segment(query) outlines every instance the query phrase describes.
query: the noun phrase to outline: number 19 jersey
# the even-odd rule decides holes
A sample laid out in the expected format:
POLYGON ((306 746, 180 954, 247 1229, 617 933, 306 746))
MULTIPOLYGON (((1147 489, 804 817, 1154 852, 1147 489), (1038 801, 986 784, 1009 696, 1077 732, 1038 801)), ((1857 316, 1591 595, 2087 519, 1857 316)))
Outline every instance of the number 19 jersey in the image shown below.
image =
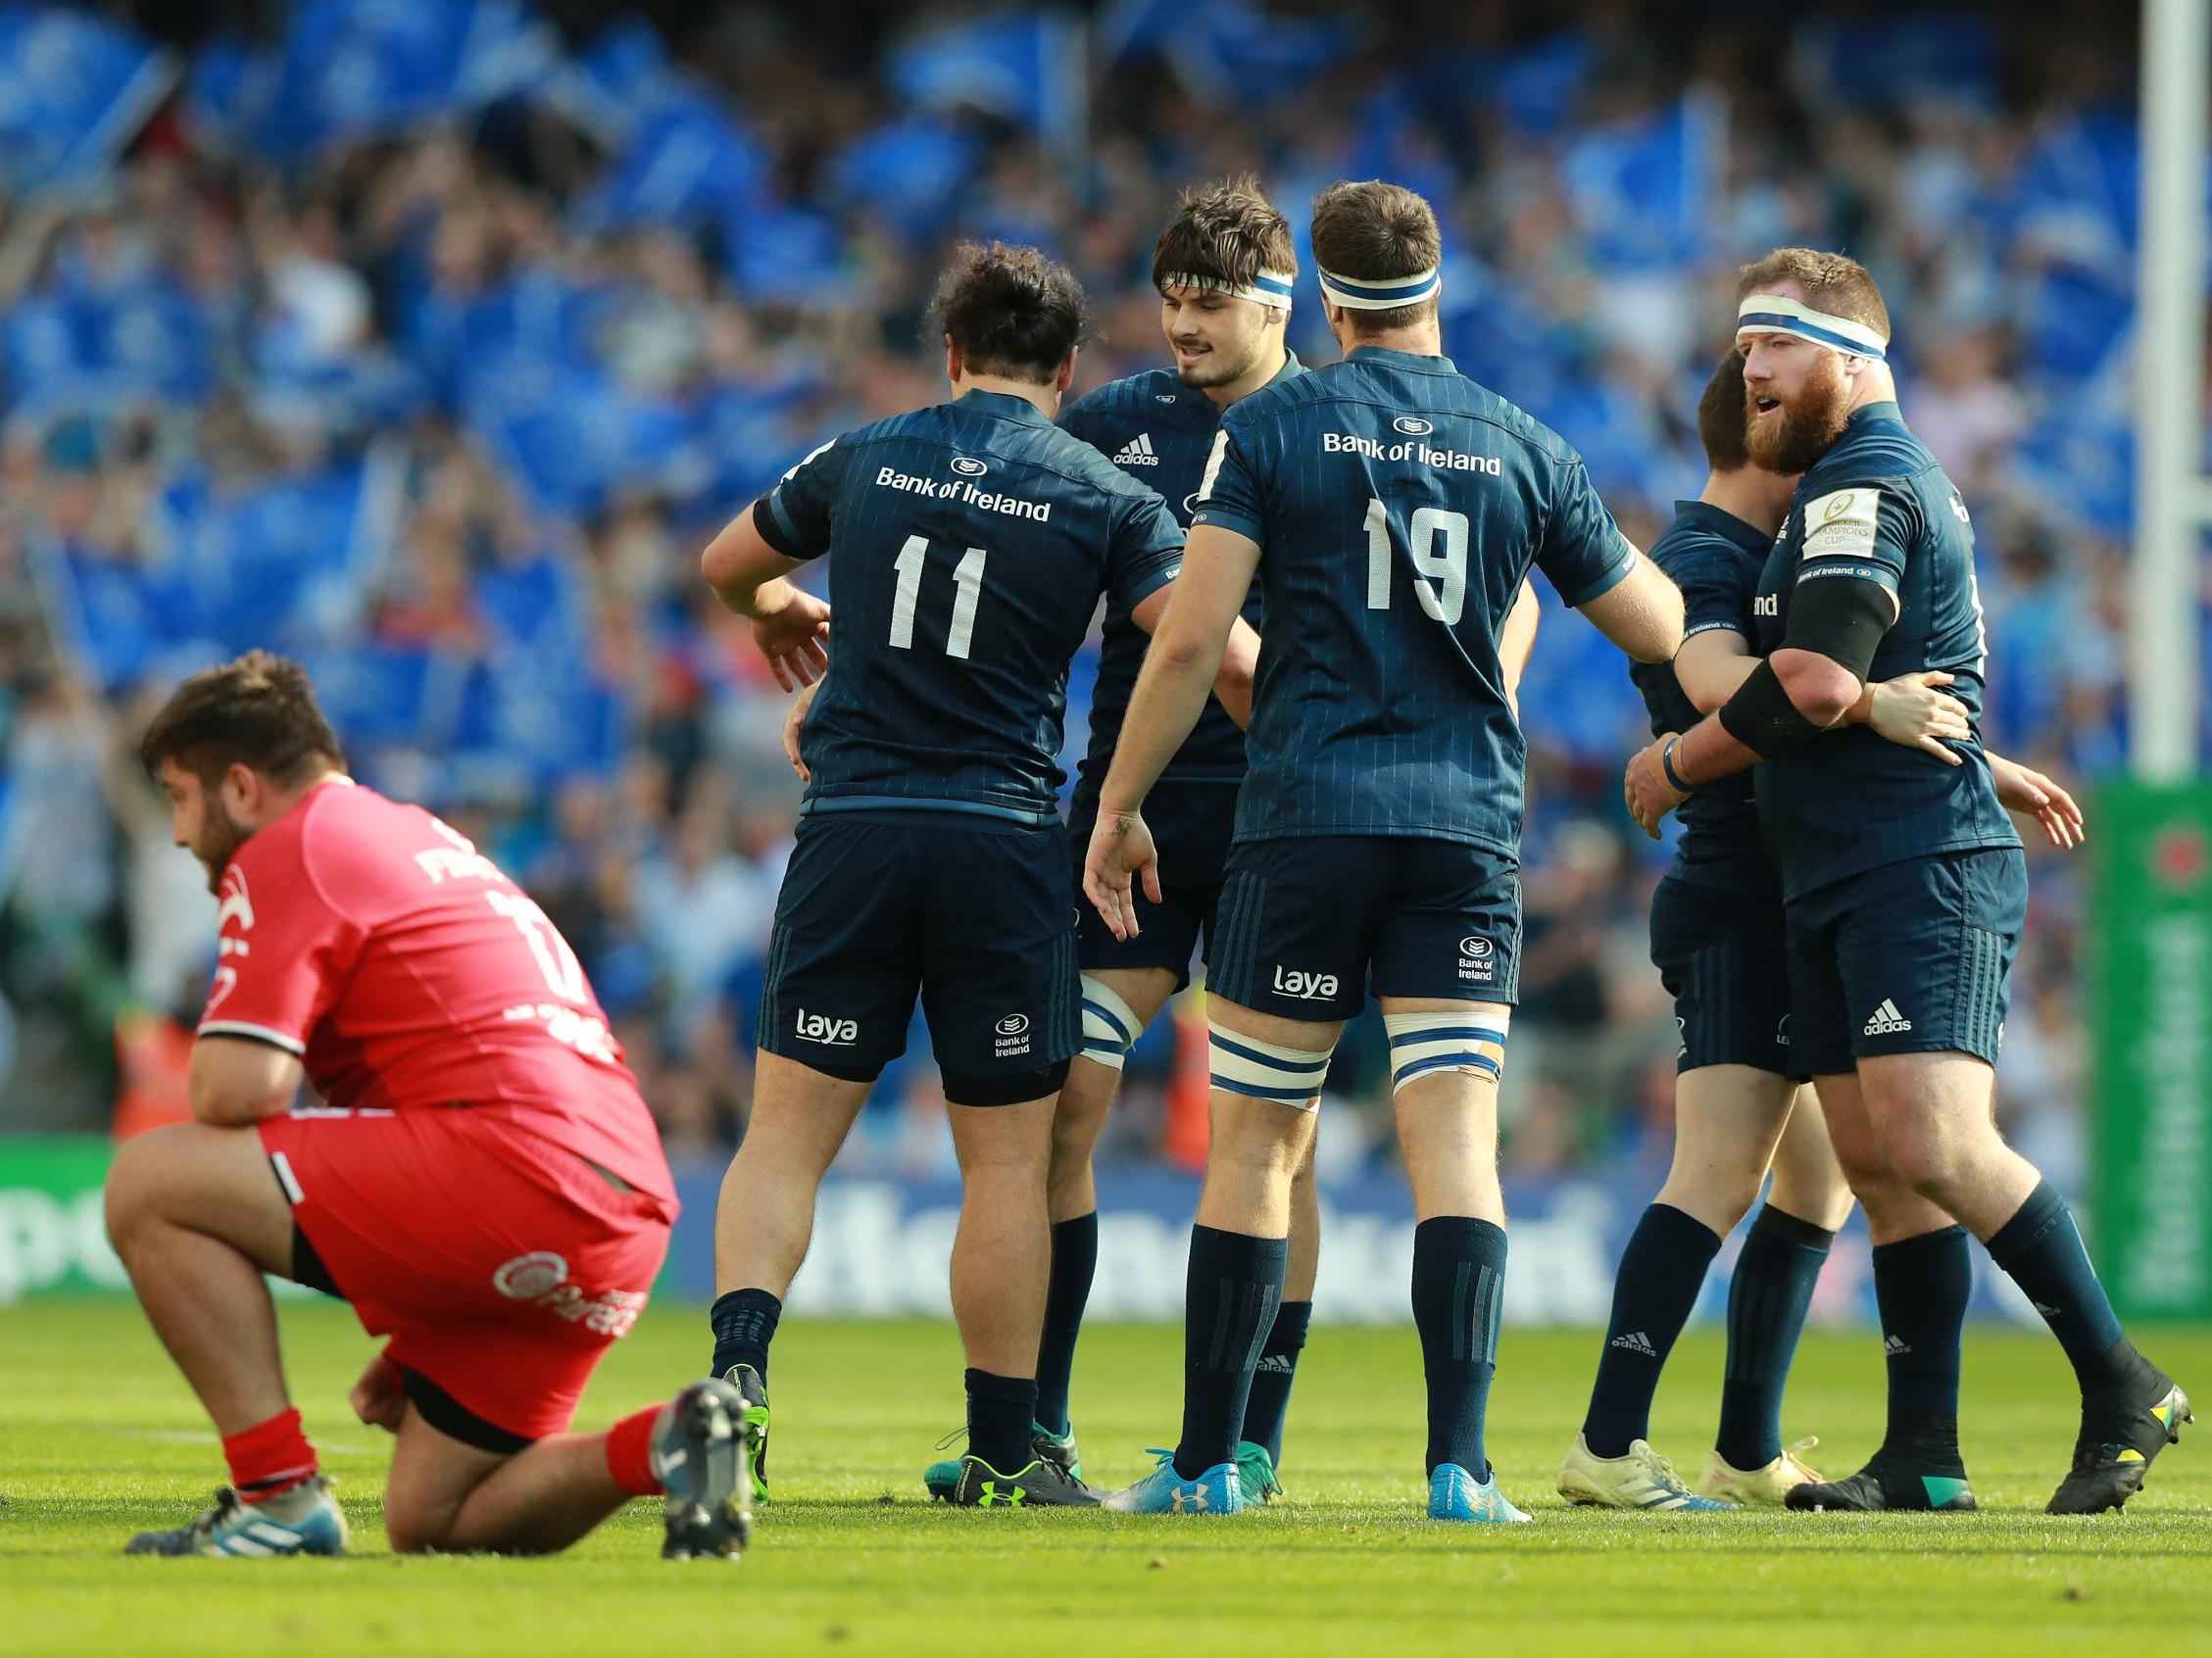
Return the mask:
POLYGON ((1579 456, 1557 435, 1437 357, 1361 346, 1343 362, 1263 388, 1226 412, 1192 520, 1244 534, 1261 546, 1262 640, 1237 830, 1239 842, 1327 836, 1432 838, 1472 844, 1517 858, 1524 811, 1525 743, 1505 693, 1498 638, 1533 562, 1574 607, 1598 598, 1629 574, 1635 555, 1593 489, 1579 456))
POLYGON ((804 729, 803 754, 811 773, 804 812, 903 808, 964 811, 1037 827, 1056 823, 1067 671, 1104 592, 1128 610, 1173 577, 1180 563, 1184 533, 1162 500, 1021 398, 974 390, 956 401, 899 415, 841 437, 807 458, 757 505, 754 520, 770 547, 794 560, 830 556, 829 596, 834 614, 831 664, 804 729))

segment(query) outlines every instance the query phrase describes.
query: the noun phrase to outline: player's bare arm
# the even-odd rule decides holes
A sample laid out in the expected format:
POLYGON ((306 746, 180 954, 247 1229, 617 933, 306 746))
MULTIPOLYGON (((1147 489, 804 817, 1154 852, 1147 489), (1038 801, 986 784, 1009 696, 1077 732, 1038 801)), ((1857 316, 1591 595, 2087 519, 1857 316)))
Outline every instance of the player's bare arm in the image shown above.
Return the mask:
POLYGON ((1248 537, 1212 525, 1192 530, 1180 574, 1170 588, 1135 689, 1114 759, 1105 784, 1085 871, 1085 892, 1118 938, 1137 936, 1132 885, 1141 870, 1148 898, 1159 902, 1156 857, 1139 812, 1144 799, 1196 723, 1209 691, 1221 674, 1259 558, 1259 547, 1248 537))
POLYGON ((1673 658, 1682 645, 1685 616, 1684 602, 1679 588, 1641 550, 1631 547, 1633 561, 1627 574, 1603 593, 1578 608, 1584 615, 1628 656, 1639 661, 1663 662, 1673 658))
MULTIPOLYGON (((1941 689, 1954 682, 1951 674, 1926 669, 1867 685, 1841 723, 1868 725, 1889 742, 1919 749, 1949 765, 1961 764, 1959 756, 1945 744, 1972 736, 1965 706, 1941 689)), ((1760 662, 1743 635, 1727 628, 1709 628, 1688 639, 1674 660, 1675 677, 1686 695, 1701 713, 1714 713, 1739 691, 1760 662)))
POLYGON ((787 579, 803 562, 783 556, 767 543, 755 523, 755 507, 749 507, 720 531, 702 554, 702 574, 724 608, 753 621, 755 640, 784 691, 812 684, 827 667, 826 647, 831 611, 827 602, 803 590, 787 579))
POLYGON ((189 1066, 189 1100, 195 1120, 215 1126, 244 1126, 285 1113, 294 1101, 304 1074, 300 1058, 269 1043, 243 1037, 211 1034, 198 1037, 194 1044, 189 1066))
POLYGON ((1507 700, 1517 718, 1519 710, 1518 691, 1533 651, 1540 624, 1541 608, 1532 583, 1525 579, 1502 630, 1499 650, 1507 700))
POLYGON ((1785 644, 1750 671, 1725 705, 1685 735, 1653 742, 1632 761, 1623 788, 1631 815, 1654 838, 1661 818, 1698 784, 1743 770, 1768 756, 1794 748, 1843 720, 1867 690, 1866 670, 1878 646, 1899 612, 1895 595, 1876 581, 1847 577, 1817 581, 1797 599, 1785 644))

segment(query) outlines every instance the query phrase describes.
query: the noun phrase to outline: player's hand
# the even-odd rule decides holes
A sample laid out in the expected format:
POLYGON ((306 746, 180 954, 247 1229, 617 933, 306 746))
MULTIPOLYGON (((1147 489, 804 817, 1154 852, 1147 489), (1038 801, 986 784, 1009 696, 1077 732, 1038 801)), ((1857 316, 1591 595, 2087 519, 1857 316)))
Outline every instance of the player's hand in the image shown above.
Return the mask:
POLYGON ((1146 898, 1155 904, 1162 902, 1155 845, 1148 827, 1139 812, 1111 813, 1100 811, 1086 854, 1083 890, 1118 941, 1137 937, 1140 931, 1134 904, 1135 881, 1141 877, 1146 898))
POLYGON ((782 740, 784 751, 798 778, 803 784, 811 782, 811 773, 802 756, 801 738, 804 723, 819 689, 818 682, 806 686, 793 701, 782 728, 782 740))
POLYGON ((1661 756, 1666 744, 1675 740, 1675 734, 1663 734, 1633 758, 1624 777, 1624 800, 1630 814, 1650 837, 1658 839, 1662 818, 1689 797, 1667 781, 1661 756))
POLYGON ((785 582, 780 584, 785 596, 773 610, 757 616, 753 621, 754 641, 766 659, 780 687, 788 692, 814 683, 827 668, 826 643, 829 633, 831 607, 822 599, 785 582))
POLYGON ((1953 682, 1953 675, 1939 671, 1921 671, 1872 685, 1869 723, 1877 734, 1892 743, 1925 751, 1953 767, 1961 763, 1963 757, 1946 743, 1970 738, 1972 733, 1965 705, 1939 689, 1953 682))
POLYGON ((2035 819, 2052 845, 2060 850, 2073 850, 2087 841, 2086 820, 2078 804, 2066 790, 2044 774, 1992 754, 1990 759, 1999 801, 2007 809, 2035 819))
POLYGON ((350 1400, 358 1418, 365 1424, 397 1433, 406 1408, 402 1375, 398 1367, 379 1352, 369 1363, 351 1391, 350 1400))

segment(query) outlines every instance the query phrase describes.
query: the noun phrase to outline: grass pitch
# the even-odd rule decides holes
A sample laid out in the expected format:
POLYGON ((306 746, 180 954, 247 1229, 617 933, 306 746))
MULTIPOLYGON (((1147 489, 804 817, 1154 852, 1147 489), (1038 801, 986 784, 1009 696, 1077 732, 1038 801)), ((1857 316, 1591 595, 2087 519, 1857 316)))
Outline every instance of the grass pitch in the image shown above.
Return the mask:
MULTIPOLYGON (((1563 1508, 1549 1482, 1580 1418, 1598 1337, 1507 1331, 1490 1437, 1506 1487, 1538 1520, 1515 1530, 1434 1527, 1422 1520, 1420 1362, 1411 1331, 1317 1330, 1301 1367, 1284 1465, 1290 1500, 1238 1521, 961 1512, 927 1505, 917 1478, 938 1435, 960 1420, 958 1345, 944 1325, 788 1323, 776 1346, 775 1503, 742 1564, 660 1562, 657 1508, 639 1502, 566 1557, 528 1561, 386 1555, 378 1507, 387 1442, 352 1421, 344 1393, 370 1349, 343 1307, 288 1305, 282 1320, 295 1395, 346 1500, 357 1554, 347 1561, 124 1560, 115 1552, 132 1530, 184 1520, 224 1477, 210 1429, 131 1304, 82 1302, 0 1311, 0 1652, 27 1654, 289 1652, 609 1658, 613 1653, 1188 1653, 1223 1644, 1268 1654, 1382 1652, 2021 1653, 2028 1648, 2212 1653, 2212 1421, 2159 1460, 2148 1489, 2122 1516, 2067 1521, 2039 1513, 2071 1449, 2073 1388, 2056 1344, 2035 1334, 1974 1334, 1967 1349, 1966 1457, 1985 1512, 1966 1517, 1628 1516, 1563 1508)), ((1105 1327, 1085 1334, 1076 1413, 1093 1481, 1126 1483, 1178 1422, 1179 1332, 1105 1327)), ((1812 1336, 1800 1359, 1789 1427, 1823 1436, 1816 1467, 1854 1469, 1881 1431, 1881 1358, 1865 1337, 1812 1336)), ((702 1315, 673 1306, 653 1311, 604 1365, 581 1419, 588 1426, 673 1390, 705 1357, 702 1315)), ((1675 1354, 1653 1438, 1691 1471, 1710 1441, 1720 1359, 1718 1336, 1696 1334, 1675 1354)), ((2212 1332, 2144 1331, 2145 1347, 2212 1403, 2212 1332)))

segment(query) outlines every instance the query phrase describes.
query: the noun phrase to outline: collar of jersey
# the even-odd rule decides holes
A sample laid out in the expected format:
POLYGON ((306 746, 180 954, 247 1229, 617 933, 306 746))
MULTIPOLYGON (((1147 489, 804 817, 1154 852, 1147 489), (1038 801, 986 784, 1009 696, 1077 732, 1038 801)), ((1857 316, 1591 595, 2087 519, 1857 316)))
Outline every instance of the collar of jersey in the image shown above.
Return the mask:
POLYGON ((1902 431, 1906 429, 1899 406, 1894 400, 1883 400, 1862 407, 1851 414, 1845 422, 1844 435, 1865 431, 1879 425, 1892 425, 1902 431))
POLYGON ((1025 398, 976 389, 960 396, 952 406, 972 412, 1031 424, 1048 425, 1053 422, 1037 406, 1025 398))
POLYGON ((1344 361, 1350 362, 1355 358, 1362 362, 1385 364, 1417 371, 1441 374, 1455 374, 1457 370, 1450 359, 1440 355, 1418 354, 1369 345, 1354 346, 1344 361))
POLYGON ((1763 554, 1772 546, 1773 537, 1758 527, 1711 504, 1696 500, 1677 500, 1674 504, 1677 518, 1690 520, 1717 534, 1745 551, 1763 554))

